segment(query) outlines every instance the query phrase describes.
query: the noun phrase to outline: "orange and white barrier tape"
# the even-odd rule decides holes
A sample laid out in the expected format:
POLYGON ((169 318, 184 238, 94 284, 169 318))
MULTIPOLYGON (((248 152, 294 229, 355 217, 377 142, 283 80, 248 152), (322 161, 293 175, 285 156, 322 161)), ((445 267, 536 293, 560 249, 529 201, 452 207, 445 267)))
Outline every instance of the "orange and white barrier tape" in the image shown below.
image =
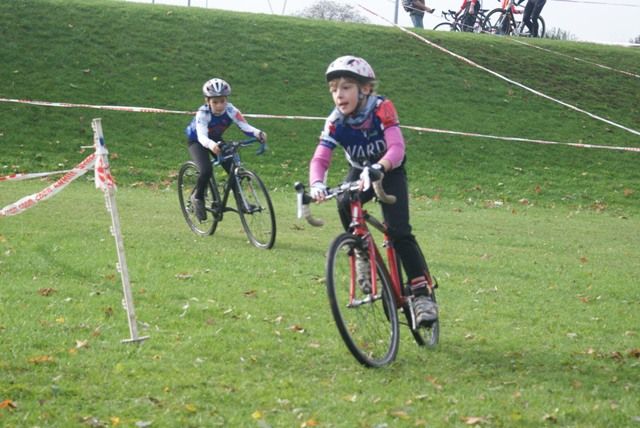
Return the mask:
MULTIPOLYGON (((636 152, 640 152, 640 148, 633 147, 611 146, 587 144, 569 143, 565 143, 535 139, 530 139, 515 137, 507 137, 447 130, 432 128, 405 125, 401 125, 401 128, 415 130, 425 132, 440 133, 472 137, 479 137, 507 141, 537 143, 540 144, 558 144, 576 147, 607 149, 636 152)), ((106 110, 112 110, 134 112, 174 114, 189 115, 195 114, 195 112, 162 109, 145 107, 125 106, 112 106, 81 104, 26 100, 0 98, 0 102, 7 102, 36 105, 42 106, 72 108, 88 108, 106 110)), ((313 120, 324 121, 326 117, 311 116, 289 115, 253 114, 245 113, 244 117, 257 118, 296 120, 313 120)))
POLYGON ((30 179, 46 177, 48 176, 62 174, 63 174, 68 172, 72 170, 64 170, 60 171, 56 171, 37 173, 16 173, 5 176, 0 176, 0 182, 5 181, 18 181, 30 179))
MULTIPOLYGON (((58 180, 41 191, 24 197, 12 204, 6 206, 0 210, 0 217, 15 215, 20 213, 32 207, 38 203, 51 197, 63 189, 73 181, 83 175, 94 166, 96 154, 92 153, 75 167, 58 180)), ((28 175, 39 175, 37 174, 25 174, 28 175)), ((44 173, 50 175, 52 173, 44 173)))
POLYGON ((403 128, 424 132, 438 133, 471 137, 494 139, 505 141, 522 142, 542 144, 553 145, 563 145, 582 148, 603 149, 621 151, 640 152, 640 147, 608 146, 579 143, 560 142, 535 139, 530 139, 518 137, 506 137, 473 133, 468 133, 464 132, 443 130, 431 128, 425 128, 413 126, 400 126, 403 128))

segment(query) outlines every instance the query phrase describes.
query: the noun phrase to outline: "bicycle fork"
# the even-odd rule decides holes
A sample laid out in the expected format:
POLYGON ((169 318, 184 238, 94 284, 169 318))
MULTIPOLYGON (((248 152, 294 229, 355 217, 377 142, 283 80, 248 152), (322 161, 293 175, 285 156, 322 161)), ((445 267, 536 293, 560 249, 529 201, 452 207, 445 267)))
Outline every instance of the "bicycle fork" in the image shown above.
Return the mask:
POLYGON ((368 303, 372 303, 381 298, 382 296, 378 291, 378 272, 376 268, 375 247, 372 237, 369 233, 359 234, 356 231, 355 235, 359 237, 366 245, 366 249, 362 248, 356 249, 354 246, 349 257, 350 280, 349 287, 349 307, 356 307, 368 303), (367 295, 362 299, 356 299, 356 287, 361 287, 362 285, 358 283, 358 277, 356 265, 358 256, 356 255, 357 250, 362 251, 365 255, 368 263, 370 283, 368 292, 362 291, 367 295))

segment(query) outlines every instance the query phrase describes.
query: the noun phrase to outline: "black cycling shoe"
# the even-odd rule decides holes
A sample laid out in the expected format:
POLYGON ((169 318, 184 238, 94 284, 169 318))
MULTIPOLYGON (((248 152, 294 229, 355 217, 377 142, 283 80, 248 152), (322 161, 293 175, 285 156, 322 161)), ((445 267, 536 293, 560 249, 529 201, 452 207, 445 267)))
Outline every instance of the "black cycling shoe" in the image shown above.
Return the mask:
POLYGON ((192 207, 194 208, 195 214, 197 219, 202 222, 206 220, 207 218, 207 214, 204 206, 204 202, 202 199, 198 199, 193 196, 192 194, 191 199, 192 207))

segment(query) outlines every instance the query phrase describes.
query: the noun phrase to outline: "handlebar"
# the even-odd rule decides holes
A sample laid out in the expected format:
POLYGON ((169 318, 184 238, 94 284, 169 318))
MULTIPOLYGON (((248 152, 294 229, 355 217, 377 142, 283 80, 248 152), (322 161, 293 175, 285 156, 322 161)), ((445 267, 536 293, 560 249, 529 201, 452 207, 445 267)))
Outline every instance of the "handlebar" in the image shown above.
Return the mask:
MULTIPOLYGON (((310 203, 315 200, 307 193, 304 185, 300 182, 295 182, 294 187, 297 194, 297 217, 300 218, 304 217, 309 224, 315 227, 319 227, 324 225, 324 221, 313 216, 310 210, 310 203)), ((387 194, 382 187, 382 182, 383 172, 367 167, 365 169, 371 177, 371 184, 375 194, 380 202, 393 205, 396 201, 396 196, 387 194)), ((361 179, 355 181, 345 182, 338 186, 327 189, 327 195, 325 199, 332 199, 346 192, 361 192, 363 183, 361 179)))
POLYGON ((221 142, 221 152, 216 161, 214 162, 217 164, 221 163, 233 157, 235 153, 239 151, 240 148, 246 147, 254 143, 258 142, 259 146, 255 153, 256 155, 260 155, 264 154, 267 148, 267 144, 254 137, 245 140, 231 141, 227 141, 221 142))

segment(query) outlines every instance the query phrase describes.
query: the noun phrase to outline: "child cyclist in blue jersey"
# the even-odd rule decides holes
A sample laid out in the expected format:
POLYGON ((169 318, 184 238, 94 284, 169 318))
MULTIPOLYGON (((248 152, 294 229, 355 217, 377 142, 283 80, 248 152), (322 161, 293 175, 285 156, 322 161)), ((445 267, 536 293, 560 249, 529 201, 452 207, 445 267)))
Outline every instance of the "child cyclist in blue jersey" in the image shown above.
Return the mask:
MULTIPOLYGON (((195 116, 185 130, 188 140, 188 149, 192 159, 196 164, 200 173, 192 200, 196 216, 200 221, 204 221, 207 215, 204 205, 204 195, 207 184, 212 174, 212 166, 209 154, 220 155, 223 133, 234 123, 248 136, 257 138, 261 142, 265 143, 267 139, 267 134, 250 125, 235 106, 227 101, 231 91, 231 87, 225 80, 214 78, 204 83, 202 90, 205 98, 205 104, 200 107, 195 116)), ((226 172, 230 173, 230 161, 221 164, 226 172)))
MULTIPOLYGON (((396 204, 381 204, 383 216, 408 278, 411 291, 414 296, 414 308, 418 325, 427 325, 438 319, 438 307, 431 297, 433 283, 423 254, 413 234, 409 219, 409 198, 406 171, 405 143, 400 128, 396 110, 392 102, 374 92, 375 76, 373 69, 364 59, 352 56, 342 56, 333 61, 326 70, 326 77, 335 107, 327 119, 310 164, 309 176, 311 197, 318 202, 324 201, 327 190, 325 178, 330 165, 333 150, 339 146, 343 149, 350 166, 345 181, 357 180, 363 170, 363 163, 368 162, 383 173, 382 184, 386 193, 397 196, 396 204)), ((348 197, 338 201, 338 209, 343 226, 347 229, 350 222, 349 204, 348 197)), ((356 254, 356 267, 358 283, 368 271, 368 266, 358 267, 358 254, 356 254)), ((363 203, 372 199, 374 195, 371 188, 360 194, 363 203)))

